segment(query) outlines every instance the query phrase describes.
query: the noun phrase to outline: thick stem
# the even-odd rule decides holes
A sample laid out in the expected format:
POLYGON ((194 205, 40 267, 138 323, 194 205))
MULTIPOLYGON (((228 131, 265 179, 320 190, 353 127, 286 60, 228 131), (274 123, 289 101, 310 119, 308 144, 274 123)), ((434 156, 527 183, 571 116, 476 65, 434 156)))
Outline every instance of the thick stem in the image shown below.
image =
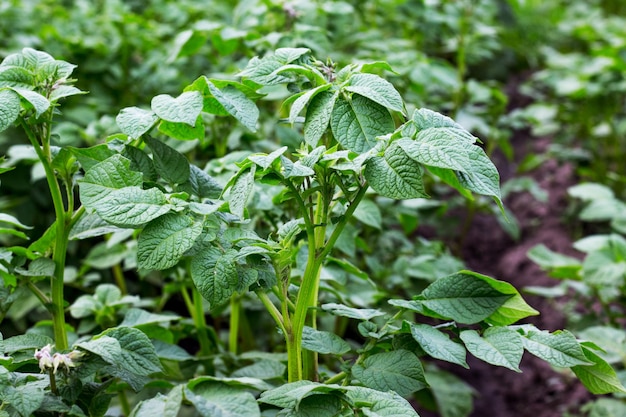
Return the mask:
POLYGON ((194 311, 193 317, 200 345, 200 353, 202 356, 206 356, 210 355, 212 350, 210 341, 208 336, 207 327, 202 298, 195 286, 192 287, 192 292, 194 311))
POLYGON ((238 348, 239 332, 240 322, 241 304, 239 296, 235 293, 231 298, 230 302, 231 316, 230 314, 229 341, 229 351, 236 355, 238 352, 238 348))
POLYGON ((53 320, 53 327, 56 350, 61 351, 68 349, 68 341, 65 327, 64 296, 64 273, 68 240, 70 225, 72 221, 72 210, 69 206, 66 212, 61 189, 51 164, 52 158, 49 142, 50 137, 49 126, 52 121, 48 121, 48 127, 42 135, 40 145, 31 127, 21 118, 21 124, 36 152, 44 168, 56 215, 56 236, 53 254, 53 260, 55 264, 55 271, 51 279, 51 303, 49 307, 53 320))

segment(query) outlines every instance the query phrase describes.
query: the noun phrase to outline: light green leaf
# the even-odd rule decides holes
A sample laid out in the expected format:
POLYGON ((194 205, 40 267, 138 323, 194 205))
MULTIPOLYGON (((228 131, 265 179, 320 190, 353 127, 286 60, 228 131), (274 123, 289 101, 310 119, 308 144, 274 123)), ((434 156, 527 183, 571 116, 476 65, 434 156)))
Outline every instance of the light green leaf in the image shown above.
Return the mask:
POLYGON ((337 417, 342 409, 343 405, 342 398, 335 394, 331 393, 331 394, 318 395, 304 398, 298 405, 298 409, 288 409, 281 412, 280 417, 337 417))
POLYGON ((128 107, 123 109, 122 109, 116 117, 116 122, 123 133, 127 135, 132 139, 137 139, 150 130, 154 125, 158 119, 157 115, 152 110, 146 110, 136 107, 128 107))
POLYGON ((483 195, 491 196, 495 198, 498 205, 502 206, 499 181, 500 179, 499 174, 496 168, 486 155, 484 151, 478 146, 471 146, 468 150, 468 154, 471 161, 471 171, 463 172, 456 172, 462 186, 476 193, 483 195))
POLYGON ((427 379, 436 402, 438 411, 441 417, 465 417, 469 416, 473 408, 473 396, 474 392, 471 387, 457 377, 447 372, 436 370, 429 370, 427 373, 427 379))
POLYGON ((115 338, 107 336, 100 336, 86 342, 77 343, 74 347, 79 348, 97 355, 110 364, 117 365, 121 361, 122 349, 119 341, 115 338))
POLYGON ((417 341, 425 352, 432 357, 438 359, 453 363, 469 368, 466 362, 466 349, 460 344, 451 340, 448 335, 431 326, 424 324, 407 323, 409 324, 413 338, 417 341))
POLYGON ((476 139, 464 128, 449 117, 429 109, 423 108, 422 109, 418 109, 413 113, 411 122, 412 126, 416 130, 413 135, 427 129, 436 128, 444 128, 455 129, 458 135, 465 137, 469 142, 474 143, 476 139))
POLYGON ((420 164, 407 156, 407 154, 396 144, 394 143, 385 151, 383 156, 373 156, 367 163, 364 174, 371 187, 382 196, 394 199, 407 199, 423 197, 427 197, 422 180, 422 170, 420 164))
POLYGON ((158 124, 158 130, 165 135, 178 140, 188 141, 195 140, 204 140, 205 136, 205 127, 202 115, 197 118, 195 125, 191 126, 185 123, 176 123, 163 120, 158 124))
POLYGON ((396 142, 406 153, 412 159, 425 165, 461 171, 466 171, 471 168, 471 165, 467 148, 475 146, 451 135, 443 129, 428 129, 418 134, 418 139, 401 139, 396 142))
POLYGON ((115 190, 103 190, 101 200, 96 200, 97 194, 92 194, 93 186, 84 182, 81 185, 81 189, 88 197, 82 201, 86 208, 94 209, 101 218, 114 225, 125 228, 134 228, 142 226, 154 219, 157 218, 170 211, 171 207, 167 202, 164 194, 158 188, 152 188, 145 190, 140 187, 133 186, 115 190))
POLYGON ((0 399, 4 403, 11 405, 22 417, 31 417, 36 410, 40 407, 43 402, 45 394, 42 386, 38 384, 24 384, 26 385, 14 386, 8 386, 0 387, 0 399))
POLYGON ((362 153, 371 149, 376 145, 376 137, 391 133, 395 128, 392 116, 386 108, 360 95, 355 95, 350 99, 338 98, 332 111, 330 123, 333 134, 335 138, 344 148, 358 153, 362 153))
POLYGON ((53 344, 53 340, 47 336, 36 334, 24 334, 7 338, 3 340, 0 337, 0 353, 7 355, 16 352, 28 350, 40 349, 49 344, 53 344))
POLYGON ((250 170, 238 176, 230 190, 227 201, 229 202, 230 212, 242 219, 244 218, 244 210, 253 191, 254 183, 255 166, 254 164, 250 170))
POLYGON ((605 352, 600 352, 599 355, 605 360, 610 363, 616 364, 621 362, 622 358, 626 357, 626 330, 607 326, 601 326, 598 325, 589 327, 577 333, 579 337, 586 340, 592 341, 602 347, 605 352))
POLYGON ((374 228, 381 229, 382 225, 382 215, 379 207, 374 201, 367 199, 363 199, 359 204, 355 210, 353 216, 358 220, 374 228))
POLYGON ((205 382, 195 386, 192 390, 185 388, 185 398, 192 403, 201 416, 206 417, 261 417, 260 410, 254 397, 251 393, 217 382, 205 382))
POLYGON ((87 94, 87 92, 81 90, 73 86, 67 85, 60 85, 52 91, 49 97, 50 102, 55 102, 63 98, 75 95, 87 94))
POLYGON ((408 401, 393 391, 385 392, 369 388, 356 386, 346 386, 346 395, 352 403, 360 405, 364 415, 368 417, 420 417, 408 401))
POLYGON ((287 367, 279 361, 266 359, 267 360, 261 360, 251 365, 240 368, 233 372, 231 376, 236 378, 245 377, 250 377, 262 379, 273 379, 282 378, 284 375, 287 367))
POLYGON ((291 106, 289 116, 289 123, 294 124, 297 118, 302 111, 313 98, 318 94, 329 89, 333 84, 324 84, 307 91, 296 99, 291 106))
POLYGON ((595 183, 588 183, 584 182, 568 188, 567 193, 568 191, 569 196, 574 198, 578 198, 585 201, 602 200, 609 200, 614 198, 614 194, 612 190, 608 187, 604 185, 595 183))
POLYGON ((248 156, 249 160, 255 163, 265 170, 269 168, 273 163, 277 159, 286 152, 288 148, 287 146, 284 146, 274 151, 269 154, 255 154, 248 156))
POLYGON ((399 112, 403 112, 404 107, 402 99, 400 95, 392 84, 377 75, 365 73, 357 73, 350 78, 349 83, 345 90, 358 94, 391 110, 399 112))
POLYGON ((6 90, 0 90, 0 132, 5 130, 13 124, 18 117, 21 108, 19 96, 13 91, 4 89, 6 90))
POLYGON ((587 361, 592 363, 592 365, 576 365, 571 368, 574 373, 591 393, 597 395, 613 393, 626 393, 626 390, 618 378, 613 368, 604 360, 583 343, 582 350, 587 361))
POLYGON ((178 184, 182 184, 189 180, 190 174, 190 169, 188 160, 179 152, 162 142, 147 136, 145 141, 152 151, 154 163, 157 171, 162 178, 171 183, 178 184))
POLYGON ((282 164, 282 173, 285 178, 301 177, 305 177, 314 175, 315 171, 307 166, 303 165, 301 161, 297 161, 294 163, 286 157, 282 156, 280 157, 282 164))
POLYGON ((339 316, 351 318, 359 320, 369 320, 373 318, 385 315, 385 313, 379 310, 375 309, 362 309, 349 307, 341 304, 332 303, 328 303, 321 306, 322 309, 329 312, 334 315, 339 316))
POLYGON ((546 361, 556 367, 572 367, 578 365, 588 365, 593 364, 586 357, 581 346, 574 336, 568 330, 558 331, 551 333, 534 329, 527 332, 522 339, 525 349, 534 355, 546 361))
POLYGON ((106 336, 116 339, 119 343, 121 351, 119 362, 113 364, 117 366, 140 376, 147 376, 151 374, 162 370, 161 365, 155 351, 154 347, 147 336, 140 330, 129 327, 119 327, 110 329, 102 333, 100 337, 106 336))
MULTIPOLYGON (((39 118, 38 117, 46 111, 47 111, 50 106, 50 102, 45 97, 38 93, 34 91, 25 88, 13 87, 12 90, 14 91, 24 99, 32 105, 35 111, 35 117, 39 118)), ((1 97, 0 100, 1 103, 1 97)))
POLYGON ((173 314, 156 314, 137 308, 131 308, 125 313, 123 322, 120 325, 120 327, 135 327, 148 324, 167 323, 178 320, 181 317, 173 314))
POLYGON ((252 132, 256 132, 256 126, 259 116, 259 111, 255 103, 250 99, 243 92, 232 86, 228 85, 221 89, 217 87, 209 81, 207 81, 209 90, 215 99, 223 106, 225 110, 252 132))
POLYGON ((109 245, 107 242, 101 242, 90 249, 87 255, 83 260, 84 264, 97 269, 107 269, 119 264, 129 255, 130 250, 126 245, 120 244, 109 245))
POLYGON ((21 267, 16 267, 15 272, 23 276, 40 277, 49 277, 54 275, 55 269, 55 264, 53 260, 45 257, 41 257, 34 260, 28 265, 28 270, 21 267))
POLYGON ((534 262, 544 269, 563 268, 565 267, 578 269, 581 265, 581 262, 575 258, 560 254, 551 250, 542 244, 540 244, 533 247, 528 251, 527 256, 534 262))
POLYGON ((184 253, 192 247, 202 231, 202 222, 196 222, 190 217, 184 214, 176 213, 170 213, 153 220, 146 226, 139 236, 137 246, 137 254, 138 266, 143 269, 152 270, 161 270, 169 268, 177 264, 184 253))
POLYGON ((304 380, 286 384, 262 393, 258 401, 264 403, 287 409, 297 409, 299 404, 303 399, 314 395, 345 392, 348 387, 343 387, 333 384, 323 384, 304 380))
POLYGON ((316 330, 306 325, 303 330, 302 339, 302 347, 308 350, 323 354, 343 355, 351 350, 350 345, 337 335, 329 332, 316 330))
POLYGON ((183 400, 183 385, 179 385, 170 390, 167 396, 158 393, 156 397, 140 402, 133 410, 129 417, 177 417, 183 400))
POLYGON ((31 229, 34 227, 25 225, 18 220, 18 219, 11 215, 4 213, 0 213, 0 223, 6 223, 10 225, 18 228, 27 229, 31 229))
POLYGON ((487 281, 481 275, 467 271, 463 271, 438 279, 427 287, 421 294, 421 303, 429 309, 442 316, 464 324, 475 324, 487 318, 506 302, 512 295, 501 292, 487 281))
POLYGON ((100 216, 95 213, 84 213, 71 229, 69 237, 70 240, 80 240, 92 237, 100 236, 106 234, 116 232, 122 230, 122 229, 110 224, 102 219, 100 216))
POLYGON ((200 114, 203 108, 203 98, 200 92, 196 91, 188 91, 175 98, 165 94, 156 96, 152 99, 151 108, 158 117, 164 120, 171 122, 185 123, 191 126, 194 126, 197 118, 200 114))
POLYGON ((130 160, 116 153, 115 155, 95 164, 88 169, 83 180, 79 182, 81 189, 81 202, 88 208, 102 199, 115 190, 133 186, 141 186, 143 177, 141 173, 130 170, 130 160))
POLYGON ((354 365, 352 369, 352 374, 362 382, 365 386, 381 391, 396 391, 401 397, 406 397, 414 392, 422 389, 428 386, 424 376, 424 370, 420 361, 414 354, 406 350, 396 350, 392 351, 375 354, 366 358, 362 365, 354 365))
POLYGON ((504 327, 491 327, 484 332, 482 337, 474 330, 465 330, 460 333, 460 337, 469 352, 479 359, 494 365, 506 367, 520 373, 519 364, 523 354, 523 347, 520 334, 504 327))
POLYGON ((312 98, 307 109, 303 132, 305 141, 308 145, 314 148, 316 147, 320 139, 327 129, 329 124, 335 103, 339 95, 338 91, 334 93, 327 91, 323 91, 316 95, 312 98))
MULTIPOLYGON (((0 88, 5 87, 11 87, 32 88, 35 82, 32 72, 27 69, 22 67, 5 64, 6 60, 0 66, 0 88)), ((2 101, 0 98, 0 104, 2 101)))
POLYGON ((201 295, 210 303, 211 308, 215 308, 228 301, 230 297, 236 290, 238 283, 238 274, 234 259, 236 255, 236 251, 232 251, 222 254, 220 250, 216 248, 209 248, 197 254, 193 258, 191 264, 191 276, 193 281, 201 295))

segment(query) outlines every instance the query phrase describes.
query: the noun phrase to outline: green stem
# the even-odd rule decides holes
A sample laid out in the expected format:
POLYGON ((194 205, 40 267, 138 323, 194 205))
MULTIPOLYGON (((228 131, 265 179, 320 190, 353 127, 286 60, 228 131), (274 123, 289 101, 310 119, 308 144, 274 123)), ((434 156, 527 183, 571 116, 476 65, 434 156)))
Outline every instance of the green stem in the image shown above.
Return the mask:
POLYGON ((124 389, 118 391, 118 395, 123 415, 128 416, 130 415, 132 410, 131 409, 129 401, 125 391, 124 389))
POLYGON ((234 294, 231 298, 230 302, 231 316, 230 314, 229 341, 229 350, 231 353, 236 355, 238 351, 239 328, 240 324, 241 304, 240 299, 238 294, 234 294))
MULTIPOLYGON (((40 145, 32 129, 24 120, 20 119, 21 124, 36 152, 44 168, 56 215, 56 233, 55 246, 53 252, 53 260, 55 264, 55 271, 51 279, 51 303, 49 309, 52 315, 56 350, 61 351, 68 349, 68 341, 65 327, 64 296, 64 273, 69 233, 69 226, 72 221, 72 208, 68 206, 67 213, 63 199, 61 189, 51 164, 52 160, 49 141, 51 120, 46 124, 47 128, 42 135, 40 145)), ((50 112, 50 119, 53 113, 50 112)))
POLYGON ((49 380, 50 384, 50 389, 53 394, 58 396, 58 391, 56 383, 56 377, 53 369, 48 369, 49 380))
POLYGON ((207 356, 211 354, 211 343, 208 336, 207 327, 202 298, 195 286, 192 287, 192 292, 194 311, 193 317, 200 345, 200 354, 203 356, 207 356))
POLYGON ((269 297, 268 294, 257 290, 256 294, 259 299, 265 307, 268 312, 280 329, 284 336, 288 335, 285 327, 283 316, 278 309, 272 302, 269 297))

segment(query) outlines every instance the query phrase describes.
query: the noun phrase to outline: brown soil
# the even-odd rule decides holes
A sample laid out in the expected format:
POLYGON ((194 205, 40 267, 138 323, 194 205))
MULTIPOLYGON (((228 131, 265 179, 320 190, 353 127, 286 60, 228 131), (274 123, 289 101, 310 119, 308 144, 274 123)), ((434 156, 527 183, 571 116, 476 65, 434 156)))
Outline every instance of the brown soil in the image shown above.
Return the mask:
MULTIPOLYGON (((463 258, 470 269, 509 282, 520 290, 529 285, 551 286, 557 284, 527 258, 527 251, 540 242, 553 250, 574 256, 580 256, 572 248, 571 236, 562 221, 567 202, 566 189, 576 183, 573 166, 550 160, 530 174, 549 195, 548 203, 540 203, 527 193, 518 193, 510 196, 505 203, 520 223, 522 237, 514 242, 499 226, 492 216, 477 216, 473 223, 463 249, 463 258)), ((522 375, 503 368, 495 367, 474 359, 469 362, 470 370, 456 369, 455 373, 475 388, 478 393, 472 417, 561 417, 566 410, 572 411, 592 397, 580 383, 569 374, 558 374, 545 362, 526 353, 521 363, 522 375)), ((565 327, 564 315, 543 298, 524 295, 525 299, 542 314, 524 321, 532 323, 542 329, 553 331, 565 327)), ((534 141, 527 137, 518 137, 513 140, 517 156, 522 157, 529 152, 544 152, 548 141, 534 141), (530 146, 526 147, 518 144, 530 142, 530 146)), ((498 168, 504 177, 514 172, 515 165, 502 160, 498 168)))

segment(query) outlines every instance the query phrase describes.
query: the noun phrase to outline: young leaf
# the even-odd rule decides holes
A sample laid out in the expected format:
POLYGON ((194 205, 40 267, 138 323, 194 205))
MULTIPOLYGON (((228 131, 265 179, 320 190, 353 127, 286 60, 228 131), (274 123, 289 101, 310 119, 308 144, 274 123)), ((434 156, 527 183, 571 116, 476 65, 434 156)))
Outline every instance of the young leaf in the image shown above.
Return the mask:
POLYGON ((45 97, 38 93, 34 91, 27 89, 17 87, 13 87, 12 90, 18 94, 25 100, 30 103, 35 111, 35 117, 39 118, 38 117, 46 111, 47 111, 50 106, 50 102, 45 97))
POLYGON ((625 393, 626 390, 617 376, 614 369, 603 359, 594 352, 583 342, 581 346, 587 361, 592 363, 592 365, 576 365, 571 368, 574 373, 591 393, 597 395, 613 393, 625 393))
POLYGON ((400 95, 391 83, 376 75, 365 73, 357 73, 350 77, 349 84, 344 90, 358 94, 371 100, 393 111, 402 112, 404 107, 402 99, 400 95))
POLYGON ((197 118, 200 114, 203 108, 203 98, 199 91, 188 91, 175 98, 165 94, 155 96, 152 100, 151 107, 154 112, 160 118, 167 121, 181 123, 185 123, 191 126, 194 126, 197 118))
POLYGON ((589 365, 593 363, 586 358, 581 346, 574 336, 568 330, 558 331, 551 333, 545 331, 531 330, 523 335, 522 341, 525 349, 536 356, 557 367, 572 367, 578 365, 589 365))
POLYGON ((256 132, 256 126, 259 115, 259 111, 255 103, 247 97, 245 93, 230 85, 228 85, 221 89, 217 87, 209 81, 207 81, 209 90, 214 98, 223 106, 225 110, 252 132, 256 132))
POLYGON ((339 95, 338 91, 334 93, 327 91, 323 91, 313 97, 308 105, 305 120, 303 132, 305 141, 311 147, 315 148, 319 142, 320 139, 327 129, 329 124, 335 103, 339 95))
POLYGON ((395 199, 408 199, 422 197, 427 197, 422 180, 422 170, 420 165, 412 159, 408 157, 404 151, 394 143, 385 151, 383 156, 373 156, 367 163, 364 174, 371 187, 382 196, 395 199))
POLYGON ((174 149, 160 141, 146 136, 145 141, 152 151, 154 163, 158 173, 167 181, 174 184, 182 184, 189 180, 190 174, 190 170, 189 163, 185 156, 178 152, 174 149))
POLYGON ((254 183, 255 166, 254 164, 250 170, 238 176, 230 190, 228 198, 231 213, 232 213, 242 219, 244 218, 244 210, 253 191, 254 183))
POLYGON ((329 332, 316 330, 306 325, 303 330, 302 341, 302 347, 308 350, 323 354, 343 355, 351 350, 350 345, 337 335, 329 332))
POLYGON ((151 221, 144 229, 139 236, 137 246, 137 256, 138 266, 143 269, 152 270, 164 270, 177 264, 184 253, 192 247, 202 231, 202 223, 193 221, 193 219, 185 214, 175 213, 169 213, 151 221))
POLYGON ((314 97, 318 94, 329 89, 333 84, 324 84, 307 91, 303 94, 298 97, 293 103, 290 110, 289 117, 289 123, 293 124, 301 112, 314 97))
POLYGON ((406 397, 414 392, 422 389, 428 386, 424 374, 424 370, 420 361, 413 353, 405 350, 396 350, 392 351, 375 354, 366 358, 362 365, 356 363, 352 368, 352 374, 362 382, 365 386, 382 391, 396 391, 401 397, 406 397))
POLYGON ((431 326, 424 324, 407 323, 409 324, 412 336, 416 340, 426 353, 434 358, 446 361, 460 365, 468 369, 469 367, 466 362, 466 349, 460 344, 451 340, 449 336, 431 326))
POLYGON ((500 292, 480 275, 469 271, 462 271, 437 280, 426 288, 421 295, 423 297, 422 304, 439 315, 464 324, 475 324, 487 318, 506 302, 513 295, 500 292))
POLYGON ((506 367, 520 373, 519 365, 523 354, 523 347, 520 334, 512 330, 502 327, 491 327, 484 332, 482 337, 474 330, 465 330, 460 333, 460 338, 464 343, 468 351, 478 358, 493 365, 506 367))
POLYGON ((385 313, 379 310, 375 309, 363 309, 353 308, 340 304, 332 303, 328 303, 321 306, 323 310, 327 311, 334 315, 346 317, 355 319, 360 320, 369 320, 373 318, 385 315, 385 313))
POLYGON ((122 132, 132 139, 137 139, 150 130, 154 125, 158 119, 157 115, 152 110, 146 110, 136 107, 129 107, 122 109, 116 117, 116 122, 122 132))
POLYGON ((288 148, 287 146, 284 146, 274 151, 269 154, 255 154, 248 156, 249 160, 255 163, 265 170, 269 168, 273 163, 277 159, 286 152, 288 148))
POLYGON ((386 108, 360 95, 355 95, 350 99, 338 98, 332 111, 330 123, 333 134, 335 138, 344 148, 358 153, 362 153, 371 149, 376 145, 376 137, 391 133, 395 128, 392 116, 386 108))
POLYGON ((0 65, 0 88, 5 87, 11 87, 32 88, 35 82, 32 72, 25 68, 17 66, 9 65, 6 58, 0 65))
POLYGON ((18 117, 21 109, 19 96, 13 91, 5 89, 0 91, 0 132, 5 130, 13 124, 18 117))
POLYGON ((201 416, 206 417, 239 417, 243 416, 250 417, 261 417, 260 411, 254 396, 250 393, 237 388, 232 387, 220 382, 204 382, 193 387, 193 390, 185 387, 185 398, 192 403, 201 416))

